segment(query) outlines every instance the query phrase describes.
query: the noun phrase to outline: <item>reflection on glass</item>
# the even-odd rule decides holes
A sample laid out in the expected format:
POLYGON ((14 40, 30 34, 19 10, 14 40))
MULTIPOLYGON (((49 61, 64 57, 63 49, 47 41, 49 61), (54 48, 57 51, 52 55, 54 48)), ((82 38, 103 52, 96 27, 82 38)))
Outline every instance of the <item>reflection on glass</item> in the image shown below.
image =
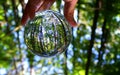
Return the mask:
POLYGON ((56 12, 50 10, 46 10, 46 11, 36 13, 35 17, 27 23, 25 27, 25 31, 24 35, 26 44, 27 46, 33 53, 42 57, 48 57, 56 55, 61 53, 65 51, 69 44, 71 40, 71 29, 64 17, 60 14, 56 12))

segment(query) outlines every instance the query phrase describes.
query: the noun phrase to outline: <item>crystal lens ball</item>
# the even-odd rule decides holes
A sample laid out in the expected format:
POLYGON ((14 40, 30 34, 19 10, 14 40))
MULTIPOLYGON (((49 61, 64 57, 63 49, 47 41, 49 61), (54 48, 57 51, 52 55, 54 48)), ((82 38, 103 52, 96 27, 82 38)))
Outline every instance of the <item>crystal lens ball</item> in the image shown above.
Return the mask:
POLYGON ((34 15, 36 16, 26 24, 25 29, 24 36, 26 44, 29 50, 33 52, 35 54, 42 57, 49 57, 54 56, 61 53, 65 51, 69 45, 71 40, 71 28, 70 26, 65 19, 64 16, 57 12, 51 10, 47 10, 42 12, 38 12, 34 15))

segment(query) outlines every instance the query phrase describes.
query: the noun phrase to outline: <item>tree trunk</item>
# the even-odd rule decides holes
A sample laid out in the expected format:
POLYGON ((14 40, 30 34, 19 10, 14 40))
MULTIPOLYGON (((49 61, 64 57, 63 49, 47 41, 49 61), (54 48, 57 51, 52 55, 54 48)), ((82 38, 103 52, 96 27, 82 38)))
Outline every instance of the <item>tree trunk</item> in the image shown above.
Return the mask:
POLYGON ((87 59, 86 68, 85 75, 88 75, 90 66, 92 53, 92 49, 94 44, 95 36, 95 31, 97 26, 97 22, 99 15, 99 11, 98 7, 99 9, 99 4, 100 0, 96 0, 95 8, 96 8, 94 12, 93 24, 92 29, 91 38, 88 51, 87 53, 88 53, 87 59))
POLYGON ((102 33, 101 42, 101 46, 99 50, 98 59, 98 66, 101 66, 102 64, 102 60, 104 59, 102 59, 104 51, 103 50, 105 49, 106 37, 107 33, 106 35, 106 18, 105 16, 102 28, 102 33))

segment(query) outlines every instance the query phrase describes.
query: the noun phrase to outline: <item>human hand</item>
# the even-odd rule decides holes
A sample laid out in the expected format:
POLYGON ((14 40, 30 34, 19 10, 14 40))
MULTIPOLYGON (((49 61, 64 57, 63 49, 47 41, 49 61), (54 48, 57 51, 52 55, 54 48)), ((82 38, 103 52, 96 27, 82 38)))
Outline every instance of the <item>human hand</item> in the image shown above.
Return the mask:
MULTIPOLYGON (((35 12, 39 11, 43 11, 49 9, 55 1, 56 0, 29 0, 27 4, 22 17, 21 24, 23 25, 28 21, 26 20, 33 19, 35 15, 35 12)), ((77 0, 64 0, 65 3, 64 8, 64 15, 66 19, 71 26, 75 27, 77 24, 73 17, 74 13, 75 6, 77 2, 77 0)))

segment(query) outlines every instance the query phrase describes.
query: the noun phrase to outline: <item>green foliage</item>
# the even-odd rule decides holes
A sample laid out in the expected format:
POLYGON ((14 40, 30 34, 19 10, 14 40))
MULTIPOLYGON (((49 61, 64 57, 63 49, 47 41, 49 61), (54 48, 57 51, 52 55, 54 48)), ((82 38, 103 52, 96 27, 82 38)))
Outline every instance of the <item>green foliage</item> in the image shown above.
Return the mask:
MULTIPOLYGON (((63 54, 50 58, 42 58, 31 53, 27 48, 24 41, 24 27, 21 28, 20 21, 21 17, 22 9, 20 9, 24 3, 24 1, 22 0, 0 0, 0 72, 2 72, 2 69, 6 69, 6 73, 4 74, 15 75, 23 75, 35 73, 35 75, 50 75, 48 74, 55 75, 85 75, 87 67, 89 70, 89 75, 119 75, 120 73, 120 45, 119 47, 120 41, 120 0, 99 0, 99 8, 96 8, 95 4, 97 0, 78 0, 76 7, 77 14, 74 15, 76 19, 80 25, 80 26, 73 28, 73 35, 71 44, 67 51, 63 54), (92 26, 93 26, 95 11, 97 10, 99 11, 97 19, 95 32, 95 36, 91 36, 92 32, 92 26), (89 54, 91 37, 94 37, 92 51, 91 57, 87 55, 89 54), (88 57, 90 57, 91 62, 89 63, 90 67, 88 68, 86 64, 88 57)), ((63 4, 62 0, 56 0, 56 3, 52 6, 51 10, 55 10, 57 9, 60 13, 63 9, 63 4)))

